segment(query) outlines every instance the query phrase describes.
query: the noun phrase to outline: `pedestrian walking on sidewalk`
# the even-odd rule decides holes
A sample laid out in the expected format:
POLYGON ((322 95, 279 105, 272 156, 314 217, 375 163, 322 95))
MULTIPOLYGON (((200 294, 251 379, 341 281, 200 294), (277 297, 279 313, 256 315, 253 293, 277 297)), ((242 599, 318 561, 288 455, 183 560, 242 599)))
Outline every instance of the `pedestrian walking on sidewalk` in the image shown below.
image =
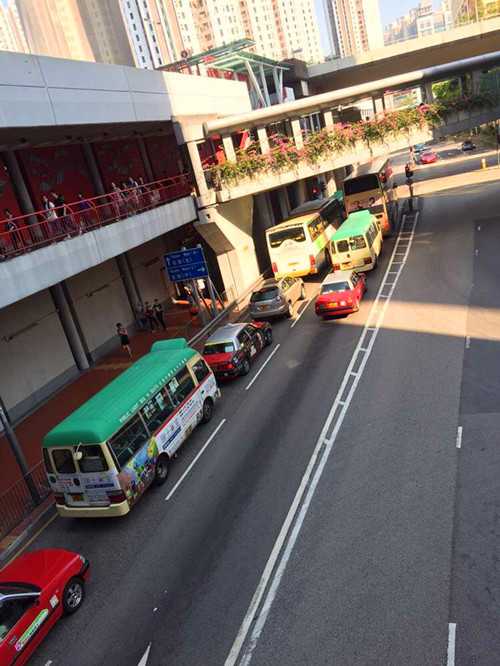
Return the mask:
POLYGON ((116 326, 117 335, 118 335, 120 339, 120 343, 122 347, 128 354, 131 359, 132 357, 132 351, 130 346, 130 342, 127 330, 121 323, 117 323, 116 326))
POLYGON ((158 322, 156 318, 154 310, 152 306, 149 302, 145 302, 144 308, 146 317, 151 331, 152 332, 159 326, 158 322))
POLYGON ((163 305, 157 300, 159 299, 154 299, 154 301, 153 308, 156 319, 161 326, 163 330, 166 330, 166 326, 164 320, 164 310, 163 305))

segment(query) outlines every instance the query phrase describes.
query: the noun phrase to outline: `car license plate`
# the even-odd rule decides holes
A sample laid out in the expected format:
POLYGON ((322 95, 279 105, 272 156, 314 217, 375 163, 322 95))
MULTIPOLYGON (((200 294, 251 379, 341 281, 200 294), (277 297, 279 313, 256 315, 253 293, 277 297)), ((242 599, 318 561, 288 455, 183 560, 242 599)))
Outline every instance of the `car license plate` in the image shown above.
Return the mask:
POLYGON ((266 310, 270 309, 271 306, 269 305, 264 305, 260 306, 260 309, 262 310, 266 310))
POLYGON ((84 498, 83 494, 71 494, 71 500, 75 502, 83 502, 84 498))
POLYGON ((352 262, 345 262, 347 263, 343 263, 342 266, 343 269, 351 268, 352 266, 352 262))
POLYGON ((331 302, 333 303, 329 303, 328 306, 330 308, 336 308, 338 304, 337 302, 331 302))
POLYGON ((298 265, 299 262, 288 262, 288 266, 294 266, 298 265))

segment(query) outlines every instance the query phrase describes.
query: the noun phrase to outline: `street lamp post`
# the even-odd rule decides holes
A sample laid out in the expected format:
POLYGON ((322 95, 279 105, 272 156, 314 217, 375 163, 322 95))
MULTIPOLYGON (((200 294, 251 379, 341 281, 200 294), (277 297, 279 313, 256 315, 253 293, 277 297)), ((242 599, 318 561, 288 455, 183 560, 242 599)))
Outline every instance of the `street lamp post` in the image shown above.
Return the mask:
POLYGON ((36 505, 40 504, 41 498, 30 474, 28 466, 22 450, 12 427, 8 419, 2 406, 0 404, 0 423, 4 431, 11 448, 12 452, 21 471, 26 484, 33 500, 36 505))

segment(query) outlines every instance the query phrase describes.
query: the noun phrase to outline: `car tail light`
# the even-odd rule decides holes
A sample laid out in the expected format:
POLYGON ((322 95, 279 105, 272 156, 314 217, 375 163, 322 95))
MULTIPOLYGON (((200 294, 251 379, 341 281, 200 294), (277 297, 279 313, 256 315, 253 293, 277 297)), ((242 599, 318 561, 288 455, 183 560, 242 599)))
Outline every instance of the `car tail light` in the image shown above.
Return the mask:
POLYGON ((56 504, 63 505, 65 505, 65 497, 63 493, 55 493, 54 496, 56 504))
POLYGON ((108 497, 110 501, 111 504, 118 504, 126 500, 125 492, 121 491, 114 491, 108 493, 108 497))
POLYGON ((310 265, 311 269, 314 269, 316 266, 316 261, 314 255, 309 255, 310 265))
POLYGON ((364 260, 364 264, 367 265, 371 263, 372 261, 370 257, 365 257, 364 260))
POLYGON ((333 264, 333 271, 340 270, 340 264, 333 264))
POLYGON ((278 268, 276 263, 274 262, 272 262, 272 269, 273 273, 278 273, 278 268))

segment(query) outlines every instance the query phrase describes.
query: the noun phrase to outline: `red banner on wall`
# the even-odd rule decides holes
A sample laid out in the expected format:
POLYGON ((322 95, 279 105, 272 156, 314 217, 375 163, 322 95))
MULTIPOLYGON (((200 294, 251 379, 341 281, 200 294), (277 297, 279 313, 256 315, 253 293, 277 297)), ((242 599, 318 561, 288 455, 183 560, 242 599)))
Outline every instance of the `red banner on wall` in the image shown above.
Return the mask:
POLYGON ((113 182, 120 187, 122 182, 126 181, 130 176, 136 180, 141 176, 147 181, 144 165, 137 140, 131 139, 94 143, 93 146, 96 158, 106 190, 111 191, 111 183, 113 182))
POLYGON ((181 154, 174 135, 165 135, 161 136, 154 136, 145 138, 145 143, 147 152, 151 165, 155 179, 160 179, 175 176, 181 174, 184 170, 181 158, 181 154))
POLYGON ((42 195, 53 191, 64 196, 65 200, 69 203, 76 200, 79 192, 90 198, 98 193, 94 191, 80 144, 68 145, 20 150, 17 154, 23 166, 28 187, 31 193, 35 207, 42 209, 42 195))
POLYGON ((7 168, 0 157, 0 220, 4 220, 4 210, 8 209, 15 217, 22 214, 22 212, 16 199, 15 195, 7 168))

